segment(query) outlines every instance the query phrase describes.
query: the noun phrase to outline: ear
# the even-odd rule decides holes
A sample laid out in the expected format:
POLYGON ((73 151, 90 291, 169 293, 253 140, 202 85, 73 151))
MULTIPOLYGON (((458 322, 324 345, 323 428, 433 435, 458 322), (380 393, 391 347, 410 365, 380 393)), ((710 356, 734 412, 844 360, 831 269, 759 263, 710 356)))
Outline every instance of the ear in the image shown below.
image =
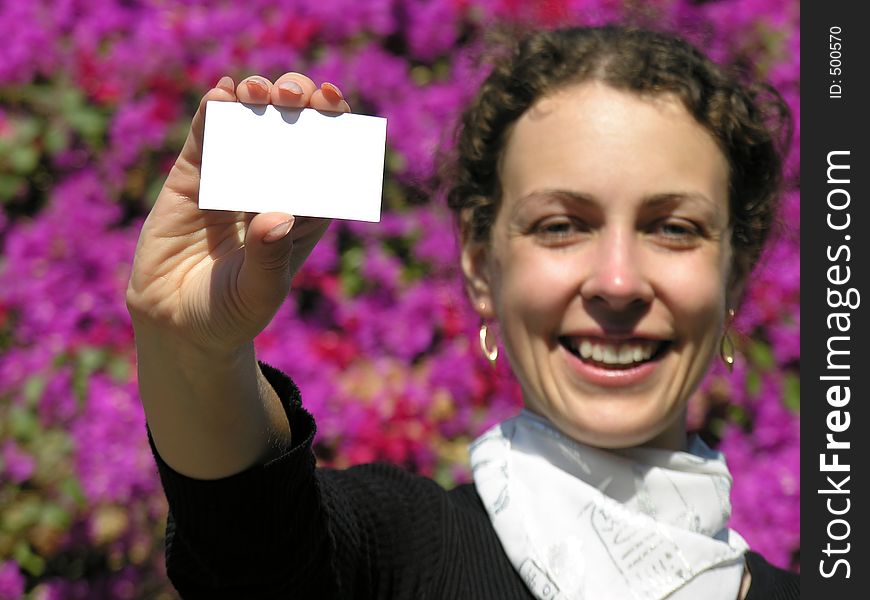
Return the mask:
POLYGON ((495 315, 491 284, 491 269, 489 259, 489 245, 487 241, 470 240, 467 234, 462 241, 461 262, 466 292, 475 310, 482 319, 492 319, 495 315))

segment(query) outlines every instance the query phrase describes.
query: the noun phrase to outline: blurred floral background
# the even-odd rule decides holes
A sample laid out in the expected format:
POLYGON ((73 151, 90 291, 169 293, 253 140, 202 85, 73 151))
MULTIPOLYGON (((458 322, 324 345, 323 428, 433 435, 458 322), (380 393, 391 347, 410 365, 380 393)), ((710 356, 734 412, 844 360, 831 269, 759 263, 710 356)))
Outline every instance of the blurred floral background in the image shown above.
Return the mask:
POLYGON ((477 322, 461 291, 452 221, 433 185, 438 153, 449 141, 455 117, 485 73, 484 34, 498 24, 553 25, 629 22, 682 33, 716 59, 773 82, 795 111, 796 131, 787 166, 788 182, 776 239, 755 276, 737 321, 740 356, 732 375, 717 364, 691 405, 691 425, 726 453, 735 479, 733 526, 772 563, 796 570, 799 548, 799 5, 797 0, 246 0, 6 0, 0 3, 0 398, 0 599, 176 598, 163 570, 162 546, 166 507, 146 438, 143 412, 137 399, 135 357, 123 296, 139 227, 176 156, 200 96, 225 73, 238 79, 253 72, 273 79, 289 69, 338 83, 356 111, 389 118, 383 221, 379 224, 336 222, 295 281, 295 292, 257 343, 260 358, 292 374, 321 428, 316 448, 323 464, 342 466, 373 460, 393 461, 449 485, 468 480, 465 445, 485 428, 517 410, 520 395, 503 362, 493 372, 477 350, 477 322))

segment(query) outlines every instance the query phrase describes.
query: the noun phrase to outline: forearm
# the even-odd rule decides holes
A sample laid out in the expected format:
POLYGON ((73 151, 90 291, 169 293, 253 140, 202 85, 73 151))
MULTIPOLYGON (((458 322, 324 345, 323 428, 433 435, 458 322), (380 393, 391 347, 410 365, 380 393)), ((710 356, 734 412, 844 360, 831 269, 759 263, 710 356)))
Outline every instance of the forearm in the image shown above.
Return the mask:
MULTIPOLYGON (((335 550, 327 516, 336 504, 333 500, 325 501, 315 476, 315 460, 311 449, 315 427, 313 417, 301 406, 299 393, 294 384, 281 373, 261 364, 262 369, 281 399, 293 432, 293 447, 261 467, 248 469, 234 476, 212 481, 188 478, 165 465, 159 453, 156 460, 170 509, 166 543, 168 576, 184 598, 227 599, 246 598, 347 598, 334 592, 339 580, 332 554, 335 550)), ((353 513, 342 503, 342 522, 347 524, 353 513)), ((343 549, 352 544, 342 541, 343 549)))
POLYGON ((179 473, 198 479, 215 479, 235 474, 279 454, 290 445, 290 428, 278 397, 259 369, 251 343, 231 353, 215 354, 142 327, 136 327, 136 344, 138 356, 138 376, 140 395, 155 445, 164 461, 179 473))

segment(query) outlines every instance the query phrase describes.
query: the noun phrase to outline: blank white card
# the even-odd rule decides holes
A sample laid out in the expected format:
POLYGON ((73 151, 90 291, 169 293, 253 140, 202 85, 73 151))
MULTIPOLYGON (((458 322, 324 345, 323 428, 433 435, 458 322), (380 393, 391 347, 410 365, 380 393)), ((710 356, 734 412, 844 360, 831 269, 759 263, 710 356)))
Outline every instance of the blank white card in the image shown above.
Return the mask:
POLYGON ((380 220, 386 134, 386 118, 349 114, 322 113, 313 109, 289 109, 210 100, 207 104, 199 199, 199 208, 251 212, 284 212, 292 215, 324 217, 376 222, 380 220))

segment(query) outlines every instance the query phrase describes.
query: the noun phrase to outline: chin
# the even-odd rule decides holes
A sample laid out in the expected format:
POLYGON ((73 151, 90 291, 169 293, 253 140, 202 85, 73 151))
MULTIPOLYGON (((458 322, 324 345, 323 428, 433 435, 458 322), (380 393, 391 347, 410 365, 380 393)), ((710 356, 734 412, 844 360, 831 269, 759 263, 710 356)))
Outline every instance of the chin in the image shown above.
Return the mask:
POLYGON ((556 413, 535 411, 542 414, 567 436, 583 444, 604 449, 621 449, 644 446, 678 450, 684 448, 686 443, 686 433, 679 414, 667 420, 650 418, 637 420, 638 407, 621 406, 616 411, 609 410, 590 415, 586 410, 583 418, 556 413), (634 413, 635 419, 627 419, 625 415, 634 413))

